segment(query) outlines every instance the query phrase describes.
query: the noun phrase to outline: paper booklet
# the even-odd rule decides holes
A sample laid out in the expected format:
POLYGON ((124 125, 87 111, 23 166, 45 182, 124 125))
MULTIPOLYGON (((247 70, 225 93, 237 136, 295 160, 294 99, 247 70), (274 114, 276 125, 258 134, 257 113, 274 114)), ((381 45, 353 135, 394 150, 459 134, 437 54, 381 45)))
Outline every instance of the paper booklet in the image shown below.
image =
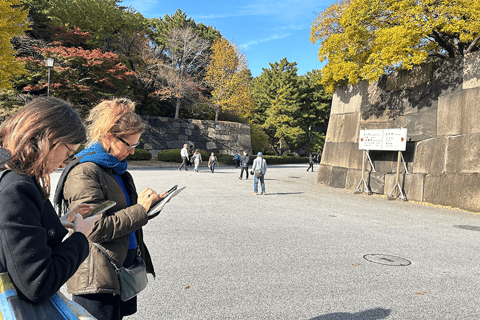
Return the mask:
POLYGON ((168 191, 166 193, 158 202, 154 203, 152 203, 151 207, 147 213, 149 219, 151 219, 155 217, 161 212, 164 207, 171 199, 177 195, 187 187, 185 186, 184 186, 180 188, 176 185, 168 191))

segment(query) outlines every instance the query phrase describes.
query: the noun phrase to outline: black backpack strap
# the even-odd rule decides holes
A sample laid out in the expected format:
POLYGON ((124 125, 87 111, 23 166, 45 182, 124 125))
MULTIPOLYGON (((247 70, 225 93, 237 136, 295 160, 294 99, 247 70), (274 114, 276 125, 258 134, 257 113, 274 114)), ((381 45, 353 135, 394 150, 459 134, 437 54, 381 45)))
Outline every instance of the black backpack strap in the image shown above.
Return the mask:
POLYGON ((76 158, 67 165, 61 175, 57 184, 55 193, 53 201, 54 207, 57 213, 58 217, 60 217, 68 211, 68 207, 64 197, 63 190, 67 176, 74 167, 79 164, 83 156, 88 155, 96 153, 93 151, 76 158))

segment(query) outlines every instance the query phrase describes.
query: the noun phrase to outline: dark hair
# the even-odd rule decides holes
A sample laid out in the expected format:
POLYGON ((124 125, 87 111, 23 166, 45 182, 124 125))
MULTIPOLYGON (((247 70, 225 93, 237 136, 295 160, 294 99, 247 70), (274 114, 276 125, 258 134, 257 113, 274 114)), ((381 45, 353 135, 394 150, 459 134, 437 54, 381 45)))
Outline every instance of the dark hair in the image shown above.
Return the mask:
POLYGON ((48 196, 50 192, 50 182, 49 175, 46 169, 49 155, 54 146, 58 144, 80 144, 86 141, 86 131, 79 116, 70 106, 67 102, 56 98, 48 97, 41 97, 33 100, 22 108, 13 116, 0 125, 0 143, 4 149, 10 152, 11 156, 6 162, 9 168, 15 171, 26 174, 34 178, 39 184, 46 195, 48 196))

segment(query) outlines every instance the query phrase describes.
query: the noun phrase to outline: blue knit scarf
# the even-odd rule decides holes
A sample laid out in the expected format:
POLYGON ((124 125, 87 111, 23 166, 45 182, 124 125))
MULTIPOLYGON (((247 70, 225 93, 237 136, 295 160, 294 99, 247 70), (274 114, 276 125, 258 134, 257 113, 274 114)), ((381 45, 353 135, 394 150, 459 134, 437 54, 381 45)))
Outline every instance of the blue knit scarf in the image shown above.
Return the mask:
POLYGON ((81 156, 80 163, 88 162, 92 162, 102 167, 112 169, 115 175, 120 175, 126 172, 127 168, 127 163, 126 159, 120 161, 115 157, 106 152, 103 147, 98 141, 88 148, 83 150, 76 155, 79 159, 81 156))

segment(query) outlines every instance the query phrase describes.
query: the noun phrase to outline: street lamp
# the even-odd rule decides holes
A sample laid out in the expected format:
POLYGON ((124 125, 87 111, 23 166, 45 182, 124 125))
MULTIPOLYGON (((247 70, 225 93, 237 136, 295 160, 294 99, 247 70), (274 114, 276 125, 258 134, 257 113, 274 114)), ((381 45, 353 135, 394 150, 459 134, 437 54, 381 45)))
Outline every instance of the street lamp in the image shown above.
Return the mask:
POLYGON ((45 64, 46 62, 46 66, 48 69, 48 74, 47 91, 47 97, 49 96, 50 86, 50 71, 52 67, 53 69, 55 62, 53 58, 47 58, 45 64))

